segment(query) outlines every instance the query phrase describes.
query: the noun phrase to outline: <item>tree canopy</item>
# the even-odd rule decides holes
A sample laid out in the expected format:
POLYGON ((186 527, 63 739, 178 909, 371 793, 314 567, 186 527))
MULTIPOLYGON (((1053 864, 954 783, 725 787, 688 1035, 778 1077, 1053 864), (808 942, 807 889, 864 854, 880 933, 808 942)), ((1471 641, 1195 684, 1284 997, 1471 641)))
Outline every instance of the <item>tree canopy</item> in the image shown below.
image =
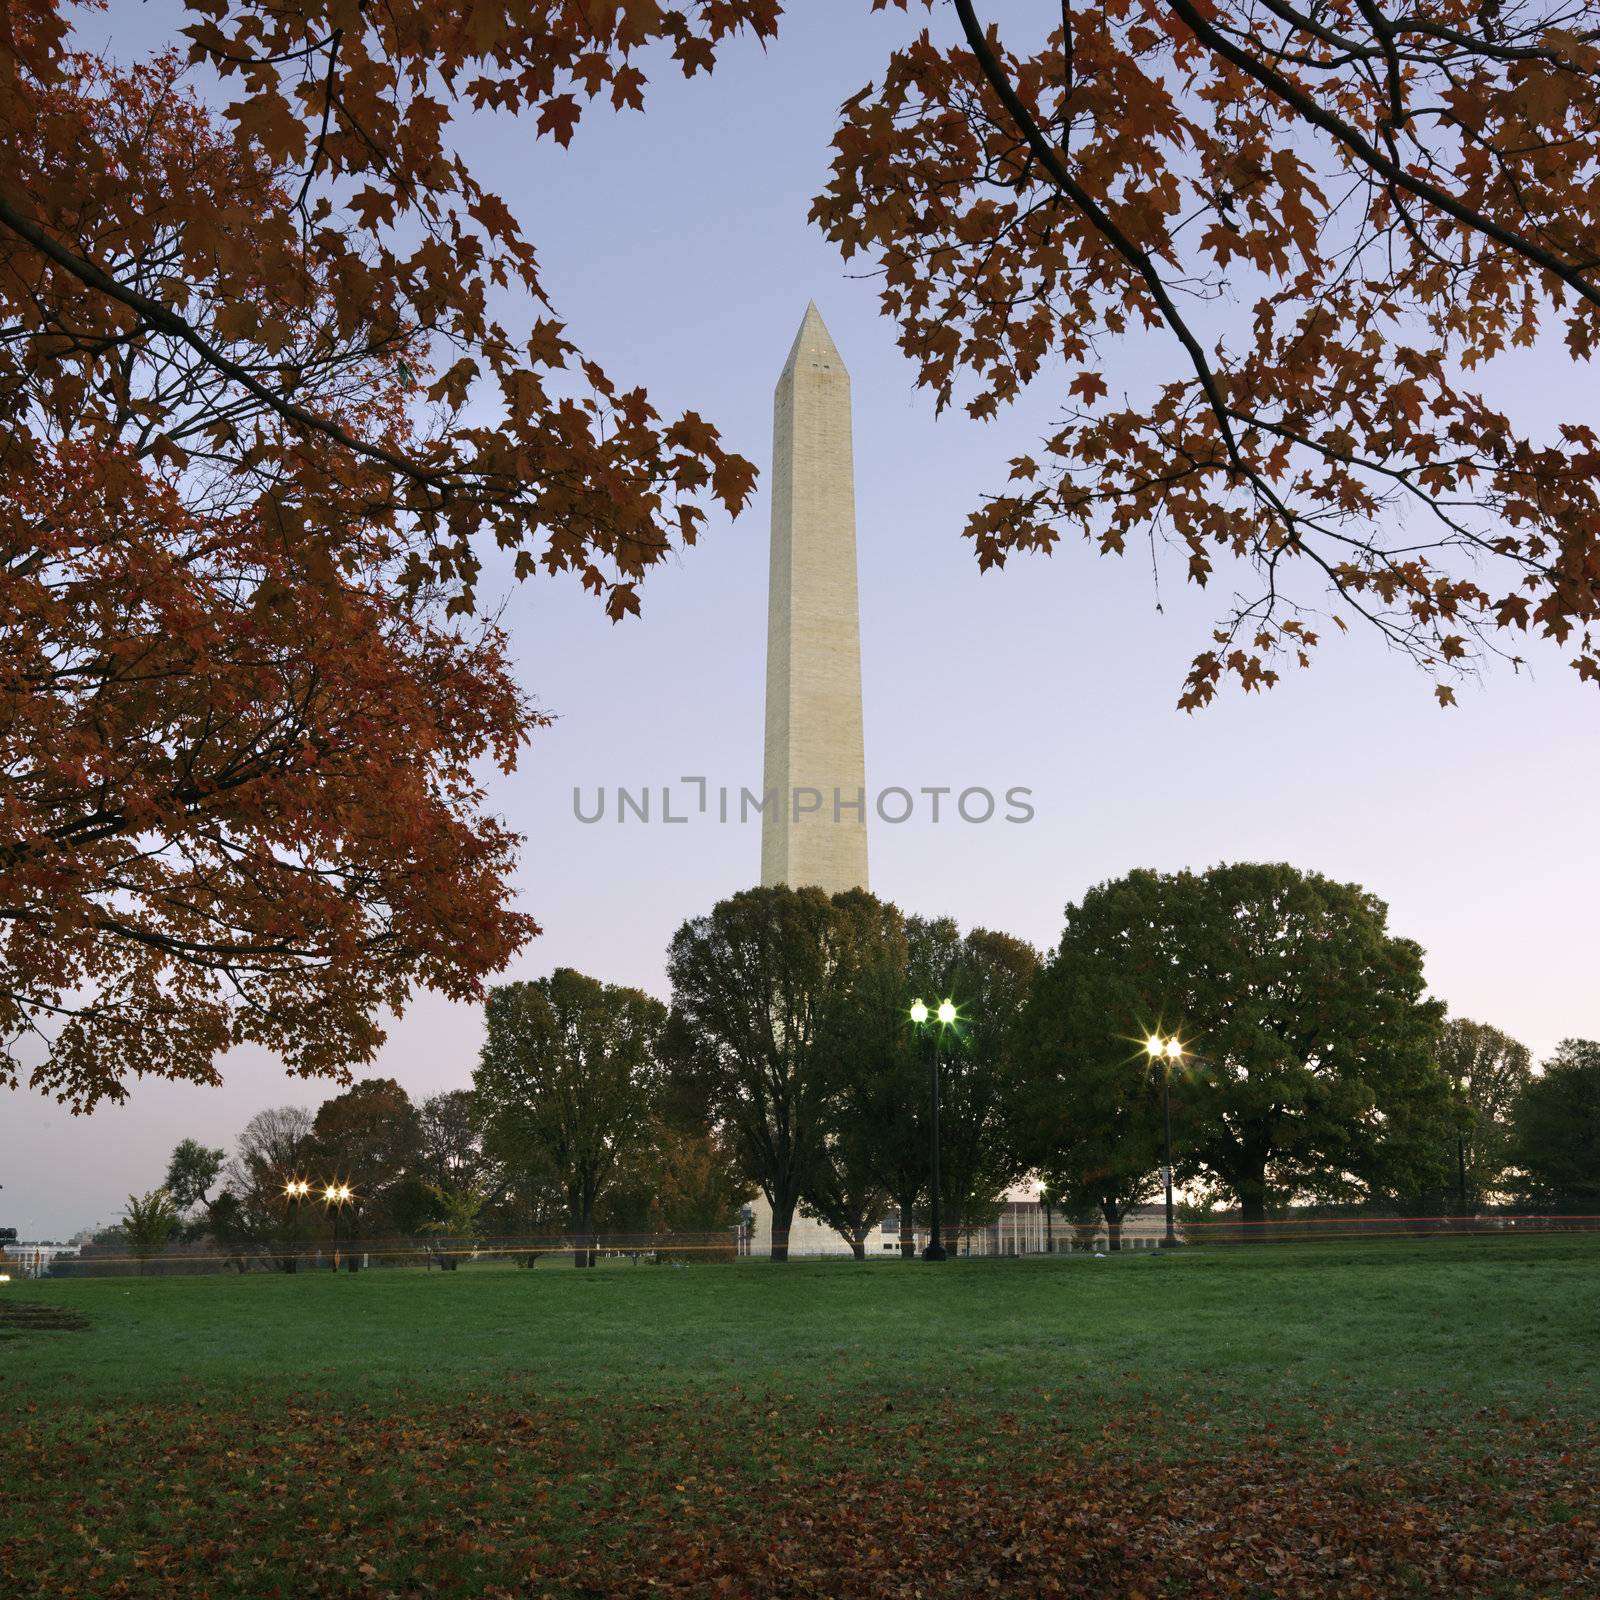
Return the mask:
POLYGON ((1104 1217, 1110 1248, 1121 1249, 1120 1227, 1126 1212, 1154 1194, 1161 1149, 1158 1065, 1153 1070, 1129 1020, 1148 1013, 1148 1002, 1115 953, 1066 936, 1039 977, 1019 1027, 1024 1078, 1012 1108, 1020 1151, 1055 1203, 1072 1219, 1104 1217))
POLYGON ((668 1015, 665 1005, 639 990, 606 984, 564 967, 545 979, 494 987, 487 1002, 487 1034, 474 1079, 474 1097, 490 1130, 489 1143, 523 1169, 545 1168, 566 1194, 578 1265, 594 1265, 592 1240, 597 1202, 631 1159, 647 1145, 661 1082, 660 1036, 668 1015))
POLYGON ((1581 1039, 1562 1040, 1555 1054, 1525 1086, 1517 1103, 1511 1156, 1521 1173, 1524 1198, 1542 1206, 1574 1204, 1590 1209, 1600 1198, 1600 1042, 1581 1039))
MULTIPOLYGON (((844 1037, 857 967, 884 919, 867 914, 877 903, 859 890, 830 899, 821 889, 781 886, 744 890, 681 926, 669 949, 668 968, 672 989, 674 1062, 725 1135, 744 1173, 759 1186, 772 1209, 772 1259, 785 1261, 794 1211, 815 1185, 827 1153, 839 1088, 837 1043, 844 1037)), ((864 1173, 852 1164, 852 1185, 864 1173)))
POLYGON ((6 666, 0 690, 0 1083, 18 1081, 20 1038, 37 1040, 32 1083, 85 1110, 143 1073, 214 1083, 223 1051, 254 1041, 303 1075, 349 1076, 418 983, 469 1000, 537 926, 510 904, 514 835, 482 808, 481 771, 509 765, 541 718, 510 678, 499 628, 466 618, 484 551, 507 550, 517 573, 574 572, 616 618, 633 611, 644 572, 697 534, 710 501, 742 506, 754 475, 695 414, 662 420, 643 394, 585 360, 546 301, 533 249, 507 204, 482 186, 453 141, 455 119, 470 108, 514 111, 563 144, 588 103, 641 104, 641 54, 658 47, 687 75, 709 67, 731 28, 771 29, 770 0, 665 7, 520 4, 444 16, 436 6, 189 1, 171 50, 122 69, 76 47, 73 12, 54 0, 19 0, 0 35, 0 601, 6 666), (491 307, 508 294, 524 326, 501 325, 491 307))
MULTIPOLYGON (((348 1078, 419 984, 470 1000, 537 927, 511 900, 516 836, 484 807, 483 774, 508 767, 544 718, 512 676, 501 629, 472 615, 485 556, 500 552, 517 575, 572 574, 618 619, 636 610, 646 573, 750 496, 754 472, 696 412, 663 418, 642 389, 589 361, 554 307, 523 222, 475 173, 463 120, 488 111, 564 146, 585 114, 643 107, 650 72, 710 72, 734 37, 775 38, 779 0, 509 0, 495 5, 179 0, 168 49, 120 67, 83 48, 82 7, 15 0, 0 39, 0 757, 0 1084, 22 1078, 84 1110, 145 1074, 214 1082, 225 1051, 254 1042, 301 1074, 348 1078)), ((1136 0, 986 20, 973 0, 952 0, 955 28, 920 31, 844 107, 815 221, 844 254, 880 272, 883 308, 934 400, 988 419, 1032 384, 1058 386, 1062 418, 966 525, 981 566, 1081 536, 1103 552, 1168 548, 1185 578, 1240 591, 1195 659, 1179 703, 1199 707, 1227 680, 1260 689, 1337 627, 1364 621, 1453 695, 1453 676, 1545 636, 1600 682, 1600 432, 1579 416, 1537 436, 1507 412, 1482 369, 1517 348, 1587 362, 1600 336, 1599 35, 1587 0, 1387 12, 1376 0, 1331 0, 1306 12, 1277 0, 1136 0)), ((859 11, 941 9, 931 0, 860 0, 859 11)))
POLYGON ((1478 1206, 1502 1191, 1511 1160, 1516 1108, 1533 1074, 1529 1049, 1494 1027, 1464 1018, 1451 1018, 1442 1029, 1439 1047, 1439 1065, 1458 1093, 1457 1119, 1456 1176, 1459 1203, 1465 1208, 1478 1206))
POLYGON ((163 1186, 181 1212, 205 1203, 209 1191, 218 1179, 226 1160, 226 1151, 220 1148, 209 1148, 190 1138, 185 1138, 173 1149, 163 1186))
POLYGON ((1600 682, 1600 434, 1583 414, 1536 438, 1507 413, 1477 370, 1507 350, 1537 345, 1546 360, 1588 361, 1600 340, 1600 195, 1591 178, 1600 138, 1600 33, 1587 0, 1505 6, 1446 0, 1420 11, 1347 0, 1300 8, 1274 0, 1140 0, 1022 15, 956 0, 957 41, 921 34, 845 105, 830 182, 812 213, 848 258, 866 256, 882 273, 882 306, 941 407, 963 398, 973 416, 990 417, 1032 383, 1060 390, 1062 420, 967 524, 981 566, 1078 535, 1106 553, 1164 544, 1189 581, 1237 583, 1243 592, 1195 659, 1180 703, 1198 707, 1229 677, 1250 690, 1273 682, 1281 660, 1307 662, 1324 628, 1363 620, 1435 676, 1441 701, 1453 699, 1452 674, 1532 633, 1564 643, 1581 677, 1600 682), (1123 372, 1150 358, 1162 364, 1143 389, 1124 388, 1123 372))
POLYGON ((1247 1224, 1262 1221, 1269 1197, 1365 1198, 1421 1186, 1422 1177, 1442 1178, 1450 1119, 1449 1085, 1437 1065, 1436 1045, 1443 1007, 1426 996, 1420 947, 1389 932, 1385 905, 1365 890, 1278 864, 1239 864, 1171 875, 1141 870, 1093 889, 1068 910, 1065 929, 1030 1016, 1030 1032, 1061 1076, 1044 1094, 1057 1102, 1056 1127, 1067 1151, 1075 1138, 1125 1140, 1115 1166, 1130 1175, 1149 1172, 1151 1067, 1142 1045, 1151 1031, 1182 1038, 1186 1052, 1171 1089, 1175 1169, 1236 1198, 1247 1224))

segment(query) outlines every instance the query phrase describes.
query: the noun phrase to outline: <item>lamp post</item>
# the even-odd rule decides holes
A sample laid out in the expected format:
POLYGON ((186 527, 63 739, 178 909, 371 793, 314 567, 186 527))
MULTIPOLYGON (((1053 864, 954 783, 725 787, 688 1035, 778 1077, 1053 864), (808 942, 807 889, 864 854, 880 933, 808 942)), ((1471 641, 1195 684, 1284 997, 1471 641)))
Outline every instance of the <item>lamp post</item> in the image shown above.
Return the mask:
MULTIPOLYGON (((284 1193, 292 1209, 293 1218, 296 1225, 294 1232, 291 1236, 291 1242, 298 1239, 298 1226, 301 1214, 301 1204, 310 1195, 311 1187, 308 1181, 302 1178, 288 1180, 284 1186, 284 1193)), ((293 1272, 297 1270, 298 1254, 287 1256, 286 1271, 293 1272)))
POLYGON ((353 1191, 347 1183, 329 1183, 324 1190, 323 1197, 325 1204, 334 1207, 334 1222, 332 1267, 335 1272, 339 1270, 340 1258, 338 1246, 340 1221, 344 1207, 352 1198, 353 1191))
MULTIPOLYGON (((948 1258, 942 1239, 939 1111, 940 1107, 939 1051, 942 1032, 956 1020, 956 1007, 947 999, 939 1004, 936 1014, 940 1029, 932 1035, 931 1080, 931 1207, 930 1240, 923 1253, 924 1261, 941 1262, 948 1258)), ((910 1008, 911 1019, 920 1031, 925 1029, 929 1018, 929 1007, 918 997, 910 1008)))
POLYGON ((1178 1242, 1175 1233, 1171 1149, 1170 1104, 1170 1074, 1173 1063, 1182 1059, 1184 1048, 1179 1038, 1175 1036, 1164 1039, 1153 1033, 1146 1041, 1145 1050, 1152 1061, 1161 1060, 1163 1066, 1162 1081, 1163 1097, 1163 1177, 1165 1192, 1165 1234, 1161 1242, 1163 1248, 1175 1248, 1178 1242))

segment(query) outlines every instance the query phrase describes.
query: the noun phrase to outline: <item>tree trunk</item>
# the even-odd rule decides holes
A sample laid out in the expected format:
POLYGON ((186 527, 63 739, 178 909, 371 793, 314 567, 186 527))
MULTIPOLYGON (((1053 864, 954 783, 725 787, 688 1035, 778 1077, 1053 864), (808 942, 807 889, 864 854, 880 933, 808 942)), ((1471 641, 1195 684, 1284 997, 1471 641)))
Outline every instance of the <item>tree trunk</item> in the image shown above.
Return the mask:
POLYGON ((903 1260, 914 1260, 916 1255, 914 1221, 915 1195, 908 1200, 903 1197, 899 1203, 899 1235, 900 1255, 903 1260))
POLYGON ((853 1237, 849 1239, 854 1259, 860 1261, 864 1261, 866 1257, 865 1242, 864 1237, 853 1237))
POLYGON ((1123 1209, 1114 1203, 1103 1203, 1102 1210, 1106 1221, 1108 1248, 1109 1252, 1121 1252, 1122 1240, 1123 1209))
POLYGON ((1242 1235, 1245 1242, 1262 1242, 1265 1238, 1265 1186, 1264 1181, 1258 1186, 1241 1187, 1240 1197, 1242 1222, 1242 1235))
POLYGON ((772 1207, 772 1222, 771 1243, 769 1259, 774 1262, 787 1262, 789 1255, 789 1239, 796 1202, 795 1198, 790 1198, 780 1204, 775 1202, 772 1207))
POLYGON ((1046 1205, 1045 1210, 1046 1232, 1046 1254, 1055 1254, 1055 1243, 1053 1233, 1053 1207, 1046 1205))
POLYGON ((594 1267, 596 1263, 596 1252, 591 1248, 593 1235, 593 1200, 585 1196, 577 1219, 577 1247, 574 1252, 574 1267, 594 1267))

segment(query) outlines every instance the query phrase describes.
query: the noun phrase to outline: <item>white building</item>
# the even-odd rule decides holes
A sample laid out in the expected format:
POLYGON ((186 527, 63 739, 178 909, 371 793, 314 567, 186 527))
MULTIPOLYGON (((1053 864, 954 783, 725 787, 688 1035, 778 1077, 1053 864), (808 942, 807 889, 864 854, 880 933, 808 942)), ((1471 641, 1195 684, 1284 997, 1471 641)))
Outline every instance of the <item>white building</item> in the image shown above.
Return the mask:
MULTIPOLYGON (((807 1257, 850 1256, 853 1250, 843 1236, 825 1222, 803 1215, 797 1208, 789 1234, 789 1254, 791 1258, 807 1257)), ((758 1193, 748 1208, 749 1216, 740 1245, 739 1254, 761 1257, 769 1256, 772 1242, 772 1212, 766 1198, 758 1193)), ((892 1215, 872 1229, 864 1245, 867 1259, 898 1254, 900 1248, 897 1219, 892 1215)))
POLYGON ((0 1247, 0 1273, 6 1273, 15 1278, 40 1278, 48 1273, 51 1263, 59 1257, 74 1258, 79 1254, 76 1246, 44 1241, 12 1242, 0 1247))

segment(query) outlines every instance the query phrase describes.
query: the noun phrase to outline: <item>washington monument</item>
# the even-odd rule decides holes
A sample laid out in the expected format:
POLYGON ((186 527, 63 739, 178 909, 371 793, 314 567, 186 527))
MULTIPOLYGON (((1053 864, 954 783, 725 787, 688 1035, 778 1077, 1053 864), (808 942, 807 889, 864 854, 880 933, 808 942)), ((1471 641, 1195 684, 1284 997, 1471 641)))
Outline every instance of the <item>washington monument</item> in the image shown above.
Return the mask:
POLYGON ((775 392, 763 819, 762 884, 819 887, 831 894, 868 884, 865 776, 860 663, 850 379, 815 304, 809 305, 775 392))

